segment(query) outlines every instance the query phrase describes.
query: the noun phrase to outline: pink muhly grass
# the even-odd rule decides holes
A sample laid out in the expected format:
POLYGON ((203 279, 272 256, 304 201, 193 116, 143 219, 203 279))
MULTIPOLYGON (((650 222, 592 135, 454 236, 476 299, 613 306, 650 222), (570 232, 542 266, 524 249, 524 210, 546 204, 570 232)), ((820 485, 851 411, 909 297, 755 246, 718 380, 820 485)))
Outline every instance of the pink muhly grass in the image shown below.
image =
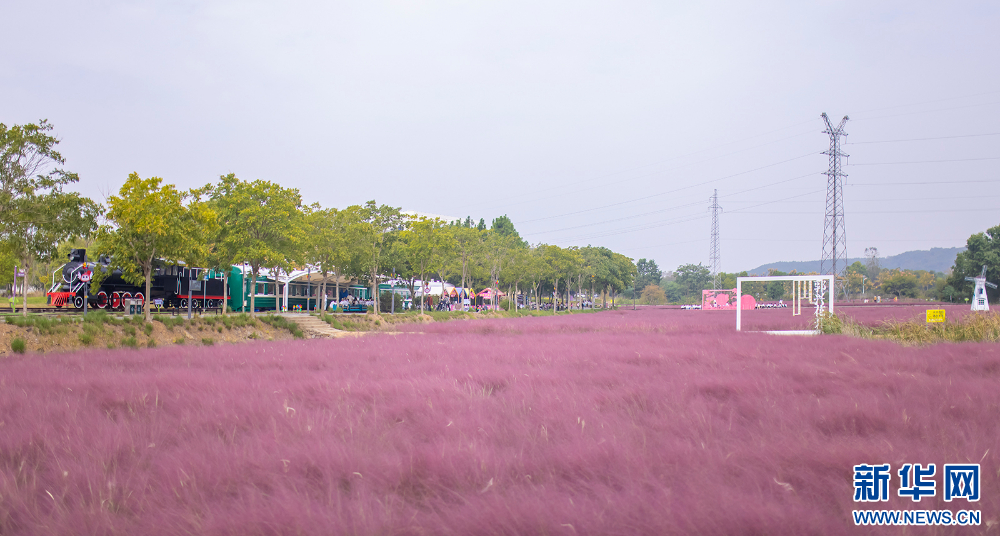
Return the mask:
POLYGON ((1000 501, 997 467, 1000 358, 991 344, 945 344, 916 349, 840 336, 780 337, 734 331, 735 316, 717 312, 649 310, 538 318, 484 320, 419 326, 423 333, 198 348, 184 347, 7 358, 0 366, 0 534, 361 534, 384 533, 479 534, 658 534, 853 533, 852 466, 861 463, 962 463, 982 463, 981 502, 944 504, 942 495, 916 503, 894 496, 877 508, 974 508, 995 521, 1000 501))

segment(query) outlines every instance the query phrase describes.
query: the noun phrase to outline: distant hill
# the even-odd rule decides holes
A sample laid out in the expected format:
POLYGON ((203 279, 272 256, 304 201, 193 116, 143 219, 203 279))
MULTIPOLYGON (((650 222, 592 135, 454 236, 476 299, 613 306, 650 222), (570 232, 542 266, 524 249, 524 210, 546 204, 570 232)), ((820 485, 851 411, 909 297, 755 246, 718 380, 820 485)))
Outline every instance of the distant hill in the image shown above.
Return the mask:
MULTIPOLYGON (((880 258, 880 263, 883 268, 895 268, 944 272, 951 269, 958 253, 965 250, 964 246, 953 248, 933 248, 929 250, 922 250, 910 251, 887 257, 880 258)), ((777 262, 763 265, 748 271, 751 275, 766 275, 769 269, 774 269, 785 272, 796 271, 801 273, 818 272, 820 268, 820 260, 813 261, 799 261, 777 262)), ((865 263, 865 258, 849 258, 848 265, 858 261, 865 263)))

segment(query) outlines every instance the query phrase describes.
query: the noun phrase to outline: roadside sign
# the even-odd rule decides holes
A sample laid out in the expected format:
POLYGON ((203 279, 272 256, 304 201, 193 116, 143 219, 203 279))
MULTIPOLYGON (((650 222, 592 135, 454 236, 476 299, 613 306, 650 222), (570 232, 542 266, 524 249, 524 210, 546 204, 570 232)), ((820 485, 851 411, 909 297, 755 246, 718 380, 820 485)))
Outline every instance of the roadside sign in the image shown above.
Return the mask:
POLYGON ((938 309, 930 310, 930 309, 926 311, 926 323, 941 323, 945 322, 946 314, 944 309, 938 309))
POLYGON ((90 271, 85 271, 80 274, 79 279, 82 282, 90 282, 92 277, 92 272, 90 271))
POLYGON ((24 270, 17 270, 16 276, 19 277, 25 277, 26 274, 24 270))

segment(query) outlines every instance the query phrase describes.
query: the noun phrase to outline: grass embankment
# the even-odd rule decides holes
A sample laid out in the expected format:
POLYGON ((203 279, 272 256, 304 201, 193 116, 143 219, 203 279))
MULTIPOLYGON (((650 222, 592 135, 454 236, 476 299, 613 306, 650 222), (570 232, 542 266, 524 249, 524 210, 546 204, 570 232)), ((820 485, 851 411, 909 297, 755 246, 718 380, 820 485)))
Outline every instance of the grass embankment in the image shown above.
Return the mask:
POLYGON ((822 325, 823 332, 830 334, 844 334, 864 339, 893 341, 900 344, 920 346, 945 342, 1000 342, 1000 314, 992 312, 968 315, 960 320, 940 323, 927 323, 920 319, 903 321, 897 320, 887 320, 875 326, 871 326, 856 322, 847 316, 839 315, 828 318, 822 325))
MULTIPOLYGON (((336 329, 347 331, 393 331, 394 327, 403 324, 438 322, 457 320, 534 317, 542 317, 553 316, 553 312, 532 310, 470 312, 458 311, 435 311, 425 310, 422 315, 418 309, 399 313, 378 315, 372 314, 326 314, 321 318, 336 329)), ((558 316, 573 314, 601 312, 602 309, 559 311, 558 316)))
POLYGON ((174 344, 193 344, 212 345, 218 342, 239 342, 250 339, 278 340, 304 336, 298 326, 280 317, 269 315, 253 318, 246 314, 196 317, 188 321, 184 316, 152 315, 153 322, 145 323, 143 316, 113 316, 104 311, 96 311, 85 316, 27 316, 11 315, 6 317, 6 323, 0 326, 0 354, 32 352, 38 353, 71 351, 90 347, 123 348, 153 347, 174 344))

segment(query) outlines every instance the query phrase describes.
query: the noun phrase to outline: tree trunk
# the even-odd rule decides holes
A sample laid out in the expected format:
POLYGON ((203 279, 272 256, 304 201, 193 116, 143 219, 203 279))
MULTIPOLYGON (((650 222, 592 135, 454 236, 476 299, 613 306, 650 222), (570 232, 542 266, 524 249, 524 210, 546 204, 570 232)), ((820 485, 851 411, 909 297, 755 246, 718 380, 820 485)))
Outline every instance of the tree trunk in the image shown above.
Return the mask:
MULTIPOLYGON (((151 266, 143 270, 145 273, 145 289, 144 306, 145 312, 144 316, 147 323, 151 321, 150 297, 151 281, 151 275, 152 269, 151 266)), ((86 290, 84 290, 84 299, 88 299, 86 290)))
POLYGON ((373 301, 374 307, 374 312, 377 316, 380 314, 379 301, 378 286, 378 282, 375 268, 374 267, 371 273, 372 277, 373 301))
POLYGON ((223 271, 223 292, 222 311, 224 316, 226 316, 228 312, 229 307, 228 306, 229 295, 228 294, 228 278, 227 274, 223 271))
POLYGON ((582 280, 583 274, 578 275, 578 292, 577 296, 579 301, 580 310, 583 311, 583 301, 580 297, 582 294, 582 280))
POLYGON ((250 312, 251 316, 255 316, 255 301, 256 285, 258 270, 258 268, 252 266, 252 275, 250 301, 250 312))
POLYGON ((557 276, 554 280, 554 290, 552 298, 553 312, 554 315, 557 314, 557 309, 558 287, 558 282, 559 278, 557 276))
POLYGON ((24 268, 24 276, 22 279, 22 295, 23 309, 22 313, 24 317, 27 317, 28 308, 27 301, 27 282, 29 271, 28 261, 25 261, 21 264, 24 268))
POLYGON ((340 299, 339 294, 339 287, 340 271, 339 267, 335 269, 335 295, 336 293, 335 299, 337 306, 337 313, 342 312, 339 307, 339 303, 340 299))
POLYGON ((322 312, 322 316, 326 316, 325 315, 327 304, 327 294, 326 290, 327 280, 326 282, 328 272, 324 270, 322 273, 323 277, 321 292, 322 292, 322 303, 321 308, 322 312))

